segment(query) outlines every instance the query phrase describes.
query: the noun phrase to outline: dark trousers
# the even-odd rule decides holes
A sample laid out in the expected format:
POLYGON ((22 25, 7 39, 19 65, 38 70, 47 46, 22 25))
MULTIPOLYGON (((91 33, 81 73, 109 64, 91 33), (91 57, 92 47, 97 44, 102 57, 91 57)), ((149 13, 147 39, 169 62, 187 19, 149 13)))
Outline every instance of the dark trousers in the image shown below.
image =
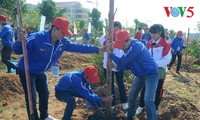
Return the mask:
POLYGON ((55 94, 56 98, 60 101, 62 101, 66 103, 67 103, 65 110, 64 115, 62 119, 63 120, 71 120, 71 117, 73 113, 74 109, 76 105, 76 103, 75 99, 73 95, 65 91, 59 91, 55 90, 55 94))
MULTIPOLYGON (((124 72, 125 71, 121 70, 117 72, 113 72, 112 70, 112 86, 111 90, 112 88, 112 93, 114 96, 113 97, 112 106, 116 105, 116 98, 114 86, 114 74, 115 74, 118 87, 120 96, 120 99, 121 103, 126 103, 127 102, 126 89, 125 91, 123 76, 124 78, 124 72)), ((104 75, 106 79, 106 75, 107 71, 108 70, 104 69, 104 75)))
MULTIPOLYGON (((157 111, 158 109, 158 107, 161 101, 163 93, 163 89, 164 79, 159 79, 158 84, 156 91, 155 101, 154 101, 156 109, 157 111)), ((141 92, 140 101, 139 105, 140 107, 144 107, 145 105, 144 94, 145 96, 145 88, 144 86, 141 92)))
POLYGON ((179 71, 181 66, 182 58, 182 54, 179 54, 177 51, 176 55, 172 55, 172 58, 170 63, 169 66, 170 67, 174 64, 176 60, 176 56, 178 56, 178 61, 176 69, 176 71, 180 72, 179 71))
MULTIPOLYGON (((43 74, 35 75, 30 74, 31 87, 32 95, 32 100, 34 112, 34 120, 43 120, 48 117, 48 104, 49 92, 48 88, 47 77, 45 73, 41 73, 43 74), (38 92, 39 98, 39 103, 40 119, 37 112, 36 101, 37 99, 36 92, 38 92)), ((26 104, 29 120, 30 120, 30 115, 29 104, 27 88, 26 81, 26 77, 24 72, 20 71, 19 74, 20 80, 23 87, 24 92, 25 94, 25 98, 26 104)))
POLYGON ((11 72, 11 68, 16 69, 17 69, 17 66, 11 62, 11 56, 12 50, 12 46, 3 46, 1 53, 2 62, 7 66, 7 72, 10 73, 11 72))

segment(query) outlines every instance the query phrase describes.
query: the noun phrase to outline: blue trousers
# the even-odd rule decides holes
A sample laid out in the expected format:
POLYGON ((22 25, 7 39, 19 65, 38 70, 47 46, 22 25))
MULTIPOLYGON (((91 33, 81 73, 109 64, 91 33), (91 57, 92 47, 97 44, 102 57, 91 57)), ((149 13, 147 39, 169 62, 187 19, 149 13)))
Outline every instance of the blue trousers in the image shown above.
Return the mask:
MULTIPOLYGON (((47 77, 45 73, 41 73, 43 74, 36 75, 30 74, 31 87, 32 95, 32 100, 34 112, 34 120, 43 120, 48 117, 48 105, 49 91, 47 81, 47 77), (39 98, 39 103, 40 119, 37 112, 36 101, 37 100, 36 91, 38 92, 39 98)), ((25 94, 25 98, 27 110, 28 115, 29 119, 30 120, 30 115, 29 104, 27 88, 26 81, 26 77, 24 72, 22 71, 20 71, 19 74, 20 80, 23 87, 24 92, 25 94)))
POLYGON ((64 120, 71 120, 71 117, 73 113, 74 109, 76 105, 75 99, 73 95, 65 91, 61 91, 55 90, 55 94, 56 98, 60 101, 65 102, 67 103, 63 118, 61 119, 64 120))
POLYGON ((1 57, 2 61, 7 67, 7 72, 10 73, 11 72, 11 68, 16 69, 17 69, 17 66, 12 63, 11 61, 12 47, 13 46, 3 46, 1 53, 1 57))
POLYGON ((132 117, 135 116, 136 108, 137 98, 139 93, 144 86, 145 86, 145 97, 144 95, 145 101, 147 117, 147 120, 155 120, 159 119, 157 117, 156 110, 154 102, 154 95, 156 91, 157 86, 159 77, 158 73, 154 74, 153 74, 140 77, 135 77, 132 83, 132 84, 131 88, 129 92, 129 98, 128 102, 129 104, 128 113, 128 117, 132 117))
POLYGON ((182 58, 182 54, 179 54, 178 51, 176 55, 171 55, 173 56, 172 57, 171 61, 169 65, 170 67, 174 64, 176 60, 176 56, 178 57, 178 61, 176 69, 177 72, 179 72, 181 66, 182 58))
MULTIPOLYGON (((163 89, 164 79, 159 79, 156 91, 155 99, 154 103, 155 103, 156 110, 158 110, 159 105, 162 99, 163 91, 163 89)), ((145 96, 145 88, 144 86, 141 92, 140 101, 139 105, 140 107, 144 107, 145 105, 144 94, 145 96)))

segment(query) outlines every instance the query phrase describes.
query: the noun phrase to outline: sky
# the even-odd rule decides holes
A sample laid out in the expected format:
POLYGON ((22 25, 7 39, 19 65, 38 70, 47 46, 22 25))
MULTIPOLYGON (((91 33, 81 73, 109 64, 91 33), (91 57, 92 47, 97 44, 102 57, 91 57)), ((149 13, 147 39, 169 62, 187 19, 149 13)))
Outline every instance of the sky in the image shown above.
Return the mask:
MULTIPOLYGON (((114 8, 117 10, 114 18, 115 21, 119 21, 123 24, 122 25, 128 27, 126 26, 133 27, 134 25, 134 19, 137 19, 142 22, 146 23, 150 26, 157 23, 161 24, 166 28, 169 30, 176 30, 174 31, 182 30, 183 32, 187 32, 189 27, 191 33, 196 33, 197 31, 196 30, 198 22, 200 22, 200 4, 199 0, 136 0, 138 1, 132 0, 115 0, 114 8), (172 7, 176 11, 172 11, 173 16, 177 14, 175 13, 179 13, 179 15, 180 16, 174 17, 170 14, 169 17, 167 15, 165 11, 164 7, 172 7), (183 18, 180 14, 181 13, 176 10, 179 7, 186 7, 183 16, 183 18), (186 17, 192 15, 191 11, 194 13, 192 17, 188 18, 186 17), (190 10, 189 7, 194 7, 190 10)), ((108 18, 109 8, 109 0, 52 0, 55 2, 79 1, 83 6, 84 7, 88 8, 91 10, 92 8, 96 8, 100 11, 102 15, 102 19, 107 18, 108 18), (87 2, 87 1, 91 1, 92 2, 87 2)), ((41 0, 26 0, 28 4, 29 3, 36 4, 41 2, 41 0)))

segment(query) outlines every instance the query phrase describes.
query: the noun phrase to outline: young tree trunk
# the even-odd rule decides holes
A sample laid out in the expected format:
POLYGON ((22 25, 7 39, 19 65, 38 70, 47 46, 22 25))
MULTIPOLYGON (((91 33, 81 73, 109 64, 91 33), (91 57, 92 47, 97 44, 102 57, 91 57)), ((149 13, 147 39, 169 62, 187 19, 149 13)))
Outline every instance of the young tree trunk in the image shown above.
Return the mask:
POLYGON ((186 46, 185 59, 185 71, 188 72, 189 71, 188 67, 187 58, 188 52, 188 48, 189 34, 190 28, 188 28, 187 39, 186 44, 187 48, 186 46))
MULTIPOLYGON (((113 40, 114 28, 114 0, 110 0, 110 5, 109 9, 110 7, 109 14, 109 41, 111 44, 113 40)), ((108 57, 107 70, 106 80, 107 78, 106 82, 107 86, 106 90, 107 92, 107 96, 111 95, 111 90, 112 74, 112 62, 109 56, 110 56, 108 53, 108 57)), ((106 104, 105 112, 106 116, 107 119, 110 120, 112 119, 112 115, 111 104, 109 103, 110 104, 106 104)))

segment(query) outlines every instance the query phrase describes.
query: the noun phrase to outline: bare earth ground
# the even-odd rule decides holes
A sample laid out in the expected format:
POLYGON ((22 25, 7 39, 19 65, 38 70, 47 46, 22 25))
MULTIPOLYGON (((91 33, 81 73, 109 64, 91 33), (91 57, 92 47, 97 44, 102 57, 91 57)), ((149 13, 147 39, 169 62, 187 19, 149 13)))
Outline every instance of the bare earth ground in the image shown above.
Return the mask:
MULTIPOLYGON (((164 92, 163 99, 159 107, 159 111, 158 115, 160 120, 200 120, 200 76, 199 71, 194 71, 190 73, 185 72, 181 70, 181 75, 177 75, 174 71, 174 67, 172 70, 168 72, 166 80, 164 86, 164 92)), ((9 74, 1 71, 0 76, 0 120, 27 120, 27 116, 24 98, 23 92, 18 76, 14 73, 9 74)), ((50 115, 56 118, 61 119, 63 115, 65 109, 66 103, 63 103, 57 100, 54 95, 54 86, 57 82, 60 77, 65 73, 77 69, 81 69, 88 65, 88 61, 91 62, 90 55, 73 54, 69 53, 65 53, 62 57, 58 64, 61 69, 60 73, 61 73, 59 77, 52 77, 49 69, 48 74, 50 94, 49 103, 49 111, 50 115)), ((81 98, 77 100, 77 105, 72 117, 73 120, 105 120, 104 108, 94 109, 89 105, 89 110, 85 110, 85 101, 81 98)), ((121 110, 119 103, 117 107, 113 112, 113 120, 124 120, 124 116, 127 110, 121 110)), ((145 112, 139 116, 137 116, 136 120, 145 120, 145 112)), ((127 91, 127 93, 129 88, 131 84, 125 83, 127 91)))

